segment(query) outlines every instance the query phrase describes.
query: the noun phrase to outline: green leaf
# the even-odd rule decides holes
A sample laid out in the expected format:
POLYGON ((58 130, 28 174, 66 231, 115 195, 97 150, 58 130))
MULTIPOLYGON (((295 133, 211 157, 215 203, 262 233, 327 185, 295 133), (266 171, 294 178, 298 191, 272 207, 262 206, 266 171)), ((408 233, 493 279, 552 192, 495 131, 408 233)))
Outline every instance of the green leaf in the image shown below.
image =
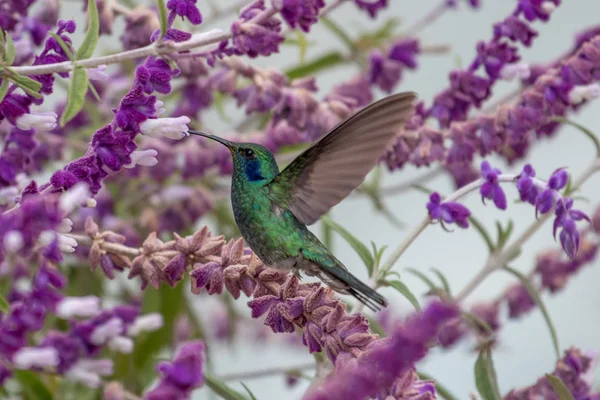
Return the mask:
POLYGON ((57 42, 63 51, 71 61, 75 61, 75 57, 71 51, 69 47, 60 36, 52 32, 48 32, 57 42))
POLYGON ((576 128, 586 135, 593 142, 597 157, 600 157, 600 141, 596 135, 589 129, 580 124, 570 120, 563 117, 555 116, 550 119, 555 121, 568 124, 576 128))
POLYGON ((347 61, 341 53, 335 51, 326 54, 312 61, 290 69, 286 71, 286 73, 289 79, 295 79, 307 76, 308 75, 313 75, 320 71, 331 68, 338 65, 346 63, 347 61))
POLYGON ((283 44, 285 45, 296 46, 299 48, 299 61, 301 64, 305 63, 307 50, 310 46, 315 44, 315 42, 309 41, 307 40, 306 35, 299 31, 296 31, 296 38, 287 37, 283 44))
POLYGON ((562 380, 558 377, 550 374, 545 374, 546 377, 550 383, 554 391, 558 396, 559 400, 575 400, 573 396, 567 387, 562 380))
MULTIPOLYGON (((89 82, 87 72, 84 68, 75 68, 71 76, 71 81, 68 94, 67 104, 63 113, 60 119, 60 126, 62 127, 77 115, 83 107, 84 104, 89 82)), ((95 0, 91 0, 95 3, 95 0)))
POLYGON ((90 80, 88 83, 88 88, 89 90, 97 101, 101 103, 102 103, 102 100, 99 95, 96 89, 90 80))
POLYGON ((357 51, 353 41, 343 29, 342 27, 341 27, 332 20, 325 16, 321 16, 320 20, 326 28, 327 28, 345 44, 346 44, 349 50, 354 53, 357 51))
POLYGON ((376 270, 379 268, 384 251, 386 250, 388 246, 386 245, 383 246, 379 249, 377 249, 376 244, 372 241, 370 242, 372 247, 374 260, 374 267, 372 267, 376 270))
POLYGON ((9 87, 9 81, 7 77, 5 77, 2 79, 2 83, 0 85, 0 103, 4 99, 8 91, 9 87))
POLYGON ((489 347, 481 350, 474 367, 475 382, 478 391, 483 400, 502 400, 499 391, 494 367, 489 347))
POLYGON ((211 390, 222 398, 226 400, 248 400, 244 395, 232 389, 223 382, 219 380, 215 377, 207 374, 205 377, 205 383, 211 390))
POLYGON ((431 290, 432 291, 436 291, 440 288, 434 284, 432 280, 429 279, 426 275, 419 271, 415 269, 411 268, 406 268, 406 271, 409 272, 414 275, 421 279, 431 290))
POLYGON ((497 249, 502 249, 509 239, 514 227, 512 220, 509 220, 508 224, 506 229, 503 229, 500 223, 496 222, 498 238, 497 243, 497 249))
POLYGON ((6 47, 4 55, 4 60, 7 66, 8 65, 12 65, 15 59, 16 55, 15 45, 11 36, 8 32, 4 32, 5 41, 6 43, 6 47))
POLYGON ((0 312, 1 312, 5 314, 7 313, 10 307, 10 306, 8 302, 4 297, 5 296, 0 295, 0 312))
POLYGON ((42 86, 40 82, 37 81, 26 76, 16 75, 12 79, 15 84, 29 94, 37 98, 42 98, 42 96, 39 92, 42 86))
POLYGON ((165 35, 168 29, 167 12, 167 11, 164 0, 157 0, 160 20, 160 39, 162 39, 165 35))
POLYGON ((557 334, 549 314, 542 300, 537 291, 533 286, 530 281, 525 275, 518 271, 508 266, 505 266, 504 269, 512 274, 519 279, 528 292, 540 309, 548 326, 557 358, 560 358, 560 348, 557 334))
POLYGON ((249 395, 251 399, 252 400, 257 400, 255 396, 250 390, 245 383, 241 382, 240 383, 244 388, 249 395))
POLYGON ((479 220, 472 216, 470 216, 469 221, 473 226, 480 234, 484 240, 487 246, 490 253, 492 253, 495 249, 495 247, 489 234, 483 225, 479 220))
POLYGON ((441 271, 440 271, 436 268, 431 268, 432 271, 437 275, 441 282, 444 290, 448 295, 451 295, 451 292, 449 284, 446 278, 441 271))
POLYGON ((390 286, 394 288, 406 298, 414 307, 417 312, 421 310, 419 303, 416 297, 408 288, 404 283, 398 280, 394 280, 390 281, 386 281, 385 283, 390 286))
POLYGON ((97 45, 99 36, 99 17, 96 2, 96 0, 88 0, 88 5, 87 9, 88 13, 88 27, 83 41, 76 53, 76 59, 79 60, 87 59, 91 57, 97 45))
POLYGON ((370 276, 372 272, 372 268, 374 264, 374 260, 369 249, 348 231, 344 228, 336 223, 330 218, 328 216, 324 216, 320 219, 323 223, 328 225, 348 242, 360 257, 369 271, 370 276))
POLYGON ((49 400, 53 399, 53 395, 43 382, 39 378, 37 374, 33 372, 24 370, 16 370, 12 372, 14 377, 20 384, 23 392, 27 393, 30 398, 34 400, 49 400))
POLYGON ((449 390, 441 384, 440 385, 439 381, 428 374, 417 370, 417 374, 421 380, 431 380, 435 381, 435 388, 438 396, 445 400, 458 400, 458 398, 452 394, 451 394, 449 390))

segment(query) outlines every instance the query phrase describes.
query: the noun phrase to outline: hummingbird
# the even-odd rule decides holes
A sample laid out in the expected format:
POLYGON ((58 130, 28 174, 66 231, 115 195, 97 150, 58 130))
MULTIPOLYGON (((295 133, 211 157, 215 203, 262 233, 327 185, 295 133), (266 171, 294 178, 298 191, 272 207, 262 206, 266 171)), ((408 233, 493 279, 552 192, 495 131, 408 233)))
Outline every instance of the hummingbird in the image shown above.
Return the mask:
POLYGON ((233 142, 211 134, 189 130, 190 134, 202 136, 220 143, 228 148, 232 156, 233 166, 231 190, 231 202, 235 221, 245 241, 266 266, 291 271, 300 279, 302 270, 306 275, 317 277, 336 292, 352 296, 372 310, 377 311, 389 304, 383 296, 350 273, 344 265, 307 227, 315 222, 331 208, 340 202, 360 185, 408 119, 417 95, 412 92, 403 92, 386 97, 365 107, 338 124, 298 156, 280 172, 278 165, 272 152, 264 146, 255 143, 233 142))

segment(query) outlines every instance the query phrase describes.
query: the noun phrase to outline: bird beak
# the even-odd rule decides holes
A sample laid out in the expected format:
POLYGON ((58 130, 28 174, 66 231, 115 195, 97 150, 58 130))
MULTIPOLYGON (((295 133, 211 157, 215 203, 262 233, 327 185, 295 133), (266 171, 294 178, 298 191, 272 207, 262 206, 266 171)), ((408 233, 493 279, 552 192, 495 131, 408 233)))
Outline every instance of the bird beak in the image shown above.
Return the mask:
POLYGON ((227 140, 220 137, 209 134, 203 132, 197 131, 188 130, 188 133, 191 134, 200 136, 208 138, 218 142, 230 149, 233 147, 233 143, 227 140))

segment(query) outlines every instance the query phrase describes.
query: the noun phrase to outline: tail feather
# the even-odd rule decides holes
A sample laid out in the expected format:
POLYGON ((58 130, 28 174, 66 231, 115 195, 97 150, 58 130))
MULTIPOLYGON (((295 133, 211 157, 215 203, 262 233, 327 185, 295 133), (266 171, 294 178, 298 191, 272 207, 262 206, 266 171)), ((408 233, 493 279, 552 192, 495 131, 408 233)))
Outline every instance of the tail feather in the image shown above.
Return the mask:
POLYGON ((304 257, 312 264, 303 268, 309 275, 317 276, 321 280, 337 292, 350 295, 375 312, 379 311, 383 307, 387 307, 388 303, 386 299, 380 294, 350 273, 341 262, 331 255, 315 254, 306 254, 309 252, 303 252, 304 257))

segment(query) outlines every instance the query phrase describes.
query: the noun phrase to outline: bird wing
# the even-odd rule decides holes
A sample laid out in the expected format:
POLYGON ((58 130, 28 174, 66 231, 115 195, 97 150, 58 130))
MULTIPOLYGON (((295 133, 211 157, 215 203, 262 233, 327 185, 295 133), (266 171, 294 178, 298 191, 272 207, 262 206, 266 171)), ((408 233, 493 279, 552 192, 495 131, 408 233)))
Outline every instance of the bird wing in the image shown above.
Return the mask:
POLYGON ((366 107, 339 124, 295 159, 275 178, 268 185, 268 192, 273 201, 288 208, 298 220, 306 225, 311 225, 332 207, 336 205, 361 183, 379 159, 409 117, 416 94, 412 92, 405 92, 389 96, 366 107))

